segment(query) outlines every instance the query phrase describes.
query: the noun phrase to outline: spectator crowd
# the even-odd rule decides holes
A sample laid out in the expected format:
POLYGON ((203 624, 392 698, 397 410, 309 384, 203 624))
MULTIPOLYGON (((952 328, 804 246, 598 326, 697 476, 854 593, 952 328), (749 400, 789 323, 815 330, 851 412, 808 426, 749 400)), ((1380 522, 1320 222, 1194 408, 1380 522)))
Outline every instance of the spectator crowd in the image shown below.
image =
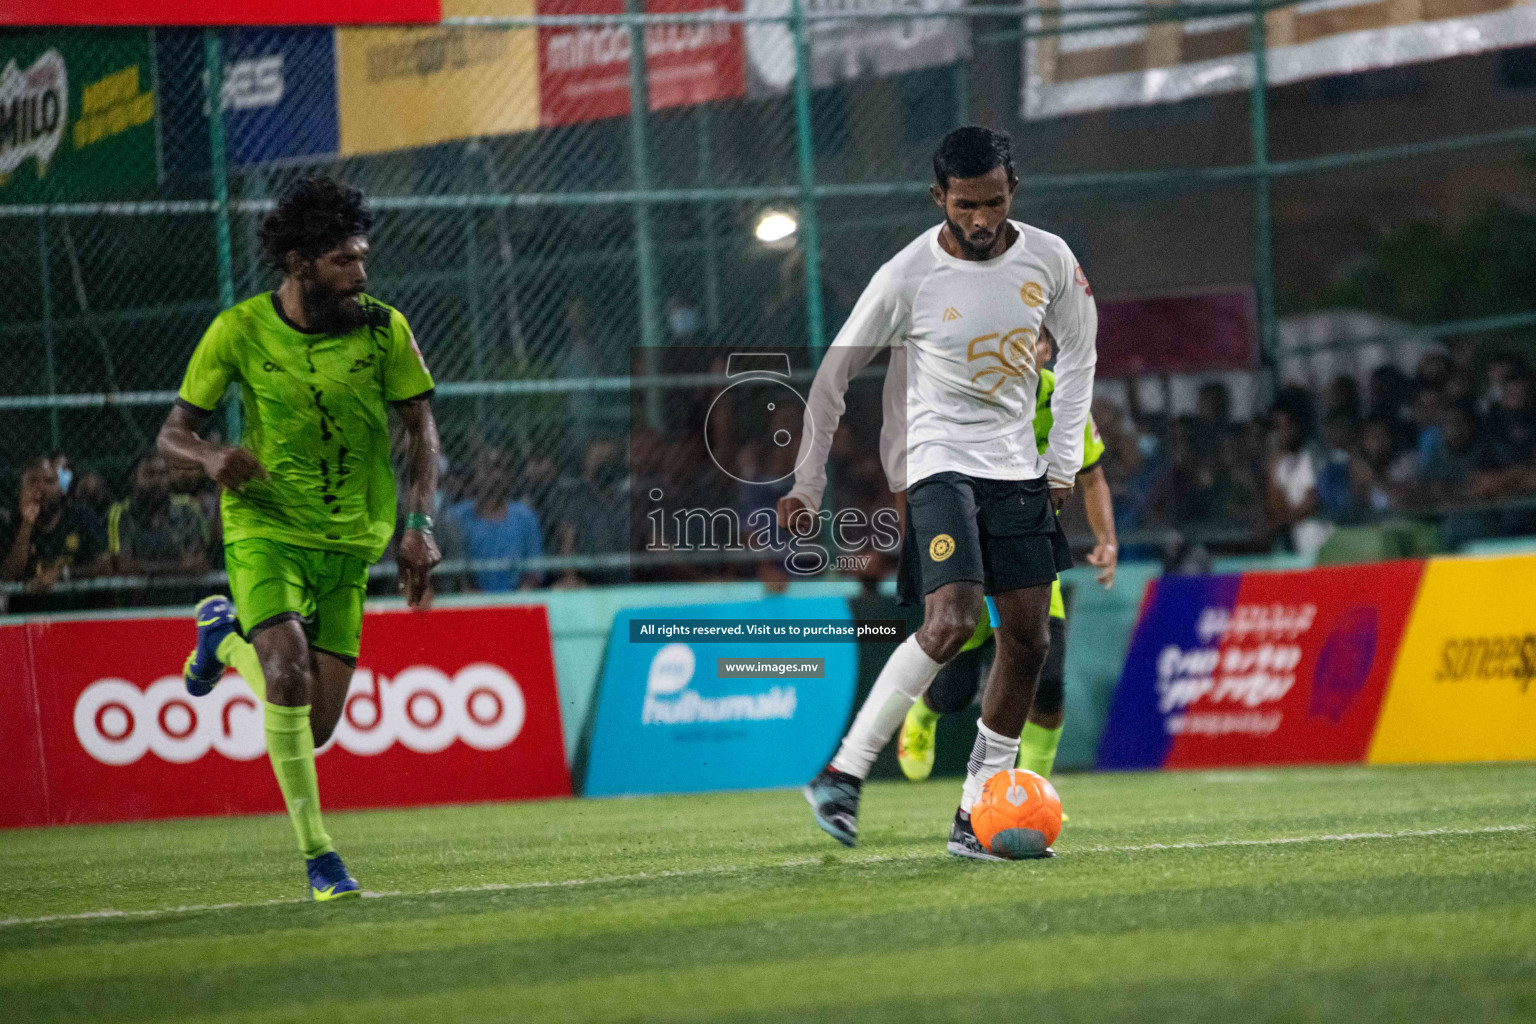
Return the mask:
MULTIPOLYGON (((1226 385, 1216 380, 1201 385, 1192 412, 1143 410, 1133 385, 1122 403, 1101 394, 1093 408, 1121 534, 1203 531, 1231 549, 1315 552, 1335 527, 1373 523, 1395 516, 1431 516, 1451 545, 1478 538, 1536 532, 1536 377, 1522 359, 1500 354, 1479 363, 1432 351, 1409 374, 1387 363, 1364 377, 1340 376, 1317 390, 1290 383, 1280 388, 1264 416, 1236 420, 1226 385)), ((668 430, 646 426, 643 395, 635 393, 628 436, 567 416, 560 437, 488 439, 469 432, 461 460, 443 461, 436 530, 447 565, 435 580, 439 591, 505 591, 653 579, 761 578, 777 585, 788 578, 781 563, 695 559, 658 566, 623 554, 656 549, 657 510, 730 510, 742 524, 773 505, 791 484, 800 412, 785 405, 758 414, 717 402, 726 387, 670 394, 668 430), (529 560, 550 556, 600 556, 577 566, 543 571, 529 560)), ((11 476, 15 496, 0 513, 0 576, 11 585, 10 610, 57 607, 48 597, 66 581, 108 576, 158 577, 156 587, 104 590, 92 604, 174 603, 216 590, 222 552, 216 487, 194 466, 177 466, 153 451, 139 457, 115 490, 100 472, 77 470, 65 456, 33 457, 11 476)), ((879 386, 854 387, 832 449, 831 470, 839 507, 873 511, 893 504, 878 457, 879 386)), ((877 552, 859 575, 871 581, 891 572, 895 559, 877 552)), ((1069 518, 1069 533, 1087 533, 1082 518, 1069 518)))

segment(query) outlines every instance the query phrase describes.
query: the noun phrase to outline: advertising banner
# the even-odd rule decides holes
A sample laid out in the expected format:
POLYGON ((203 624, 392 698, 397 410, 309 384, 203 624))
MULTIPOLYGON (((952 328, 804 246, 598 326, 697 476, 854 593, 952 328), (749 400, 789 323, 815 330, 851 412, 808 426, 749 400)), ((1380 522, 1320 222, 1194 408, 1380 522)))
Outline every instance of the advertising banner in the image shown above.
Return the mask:
MULTIPOLYGON (((436 144, 452 140, 520 132, 539 126, 537 34, 533 29, 431 27, 394 29, 343 28, 336 31, 341 154, 348 156, 436 144)), ((447 0, 444 15, 533 16, 534 0, 447 0)))
POLYGON ((1374 763, 1536 760, 1536 599, 1536 556, 1495 558, 1435 559, 1428 563, 1416 607, 1409 623, 1368 758, 1374 763))
MULTIPOLYGON (((893 75, 950 64, 969 57, 971 50, 969 19, 928 17, 854 20, 818 19, 806 21, 813 88, 823 88, 857 78, 893 75)), ((745 0, 747 14, 785 16, 785 21, 755 22, 746 26, 745 43, 750 74, 749 89, 754 96, 781 93, 792 87, 795 70, 794 41, 788 18, 792 9, 791 0, 745 0)), ((826 15, 851 10, 863 13, 963 10, 963 0, 804 0, 803 9, 808 15, 826 15)))
MULTIPOLYGON (((540 123, 549 126, 627 115, 630 109, 629 67, 631 32, 627 25, 543 26, 538 31, 540 123)), ((656 110, 742 96, 746 88, 741 23, 697 23, 651 24, 644 31, 649 106, 656 110)), ((538 0, 540 15, 619 14, 626 10, 625 0, 538 0)), ((645 13, 741 12, 741 0, 646 0, 645 13)))
POLYGON ((137 0, 133 4, 120 0, 9 0, 0 6, 0 25, 159 26, 182 25, 256 25, 391 24, 437 22, 441 17, 440 0, 137 0))
POLYGON ((156 97, 148 32, 124 31, 15 32, 0 36, 0 202, 112 199, 157 182, 156 97))
MULTIPOLYGON (((1029 15, 1025 24, 1032 29, 1052 24, 1079 29, 1068 34, 1025 39, 1024 117, 1045 118, 1102 109, 1176 101, 1251 87, 1253 72, 1250 44, 1252 14, 1240 13, 1178 22, 1117 26, 1098 0, 1058 0, 1059 15, 1029 15), (1075 14, 1073 8, 1099 7, 1075 14)), ((1268 82, 1274 85, 1536 43, 1536 8, 1531 0, 1431 0, 1422 3, 1393 0, 1313 0, 1266 14, 1268 82)), ((1156 11, 1160 0, 1144 0, 1146 11, 1156 11)), ((1144 15, 1134 9, 1123 16, 1128 21, 1144 15)))
POLYGON ((851 621, 848 602, 841 598, 769 598, 756 602, 626 609, 616 614, 601 680, 582 791, 584 795, 646 794, 778 787, 804 784, 828 759, 848 719, 855 687, 859 646, 855 642, 829 641, 816 645, 750 640, 727 642, 630 641, 632 619, 790 620, 851 621), (821 660, 819 678, 727 675, 724 661, 804 657, 821 660))
POLYGON ((338 130, 335 47, 332 29, 241 29, 224 33, 222 101, 229 161, 237 167, 332 155, 338 151, 338 130))
MULTIPOLYGON (((338 135, 334 31, 328 28, 268 29, 226 29, 220 33, 224 66, 222 101, 228 164, 238 168, 312 160, 337 153, 338 135)), ((155 32, 155 49, 162 97, 161 126, 165 167, 175 175, 206 175, 210 167, 203 32, 189 29, 166 29, 155 32)))
POLYGON ((1150 585, 1099 747, 1098 768, 1128 769, 1355 762, 1364 761, 1404 627, 1418 589, 1423 563, 1407 561, 1292 572, 1161 578, 1150 585))
MULTIPOLYGON (((40 621, 1 631, 1 635, 25 632, 45 789, 41 815, 35 794, 8 785, 0 801, 0 824, 94 822, 192 815, 281 811, 282 801, 266 757, 262 708, 242 679, 232 672, 205 698, 189 698, 179 674, 193 632, 186 618, 40 621)), ((365 618, 362 654, 338 729, 318 758, 322 800, 328 809, 551 797, 569 794, 547 619, 542 606, 504 608, 368 613, 365 618)), ((5 688, 0 722, 26 715, 24 696, 5 688)))
POLYGON ((1253 369, 1257 364, 1258 349, 1254 300, 1251 288, 1216 293, 1158 296, 1099 302, 1098 375, 1108 379, 1150 373, 1187 373, 1253 369))

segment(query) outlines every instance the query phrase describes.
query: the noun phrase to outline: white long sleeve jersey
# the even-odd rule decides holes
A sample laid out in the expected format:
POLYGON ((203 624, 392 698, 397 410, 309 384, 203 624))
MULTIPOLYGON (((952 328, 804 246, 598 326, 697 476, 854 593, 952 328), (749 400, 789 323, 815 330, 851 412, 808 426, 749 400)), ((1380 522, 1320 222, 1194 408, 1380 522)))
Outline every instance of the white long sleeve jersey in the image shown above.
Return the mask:
POLYGON ((939 472, 953 471, 980 478, 1010 480, 1035 479, 1046 473, 1053 484, 1070 485, 1082 465, 1084 431, 1091 403, 1096 354, 1097 313, 1088 282, 1066 243, 1060 237, 1013 220, 1018 238, 1004 254, 987 261, 966 261, 950 255, 939 244, 940 225, 928 230, 878 270, 824 357, 809 394, 792 492, 817 509, 824 493, 828 450, 844 410, 847 384, 886 346, 895 348, 884 386, 881 460, 893 492, 939 472), (1034 344, 1043 327, 1055 338, 1056 386, 1051 405, 1054 419, 1045 455, 1039 454, 1032 429, 1039 378, 1034 344))

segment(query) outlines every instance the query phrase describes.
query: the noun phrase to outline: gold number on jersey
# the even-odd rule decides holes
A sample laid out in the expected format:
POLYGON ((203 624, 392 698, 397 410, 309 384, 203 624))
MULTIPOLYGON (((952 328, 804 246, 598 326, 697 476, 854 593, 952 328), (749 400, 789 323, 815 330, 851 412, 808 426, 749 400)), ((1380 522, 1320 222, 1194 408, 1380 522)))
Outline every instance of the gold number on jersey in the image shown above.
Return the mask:
POLYGON ((1036 375, 1035 352, 1036 331, 1027 327, 1019 327, 1000 337, 996 332, 972 339, 968 344, 967 363, 988 359, 996 359, 997 365, 984 365, 972 375, 971 382, 988 395, 994 394, 1008 379, 1036 375), (993 377, 989 387, 983 384, 982 378, 993 377), (987 348, 988 343, 996 340, 996 349, 987 348))

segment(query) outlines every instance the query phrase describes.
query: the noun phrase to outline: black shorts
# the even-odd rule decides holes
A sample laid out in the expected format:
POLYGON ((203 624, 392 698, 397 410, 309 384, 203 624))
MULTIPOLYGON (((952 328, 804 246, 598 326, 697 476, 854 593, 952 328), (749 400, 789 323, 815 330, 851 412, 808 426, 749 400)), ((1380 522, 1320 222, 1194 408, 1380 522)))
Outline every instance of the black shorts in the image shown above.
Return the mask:
POLYGON ((962 580, 979 582, 987 594, 1050 584, 1060 572, 1073 566, 1070 548, 1052 506, 1047 479, 1011 481, 976 478, 955 472, 942 472, 920 480, 908 490, 905 538, 898 571, 897 593, 900 604, 917 604, 939 586, 962 580))

